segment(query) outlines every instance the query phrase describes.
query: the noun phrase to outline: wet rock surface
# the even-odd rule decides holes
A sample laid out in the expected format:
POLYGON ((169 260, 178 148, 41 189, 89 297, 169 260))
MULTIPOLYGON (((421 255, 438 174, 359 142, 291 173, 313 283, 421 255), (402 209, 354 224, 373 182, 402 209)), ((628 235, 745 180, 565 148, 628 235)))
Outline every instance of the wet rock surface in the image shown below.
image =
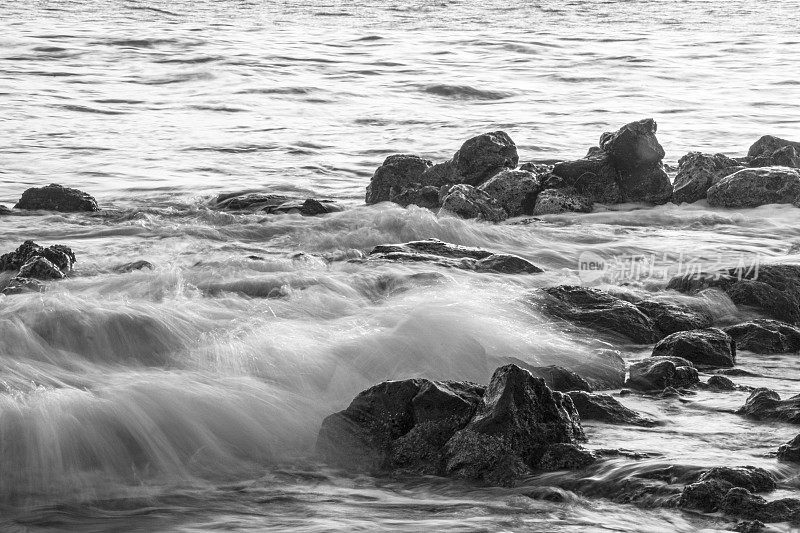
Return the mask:
POLYGON ((414 183, 399 190, 392 187, 389 201, 405 207, 413 205, 429 209, 437 209, 441 207, 441 202, 439 192, 439 188, 431 185, 422 185, 418 183, 414 183))
POLYGON ((747 156, 750 160, 750 166, 771 166, 775 165, 784 166, 799 166, 796 164, 791 164, 793 155, 800 152, 800 142, 789 141, 781 138, 769 135, 764 135, 749 148, 747 156))
POLYGON ((536 377, 542 378, 550 389, 561 392, 578 391, 584 391, 591 392, 593 387, 582 377, 576 373, 563 367, 552 365, 545 367, 524 367, 536 377))
POLYGON ((62 186, 57 184, 51 184, 45 187, 35 188, 30 188, 24 191, 20 199, 14 207, 18 209, 29 210, 43 210, 65 212, 89 212, 100 211, 97 202, 91 195, 79 190, 62 186))
POLYGON ((777 452, 777 457, 779 460, 787 462, 800 463, 800 433, 792 440, 780 446, 777 452))
POLYGON ((62 245, 53 245, 45 248, 28 239, 14 251, 0 255, 0 271, 16 271, 16 275, 0 287, 0 293, 8 295, 33 291, 38 292, 43 291, 45 286, 41 281, 62 279, 71 272, 76 259, 72 249, 62 245))
POLYGON ((714 467, 702 473, 697 481, 685 487, 678 504, 681 508, 699 510, 705 512, 714 512, 723 509, 726 513, 738 516, 748 516, 748 512, 742 513, 740 509, 732 508, 729 501, 726 505, 726 499, 733 488, 749 492, 767 492, 777 489, 777 484, 774 476, 764 469, 750 466, 740 467, 714 467))
POLYGON ((797 353, 800 349, 800 328, 776 320, 762 319, 756 319, 722 329, 733 338, 738 348, 760 354, 797 353))
POLYGON ((724 367, 734 367, 736 359, 736 345, 732 338, 722 330, 715 328, 707 328, 688 331, 682 331, 671 334, 657 343, 653 351, 653 357, 677 357, 690 361, 694 366, 715 368, 724 367))
POLYGON ((336 212, 343 211, 344 207, 340 204, 334 201, 325 199, 319 200, 311 198, 303 200, 295 200, 282 203, 276 206, 268 206, 263 209, 264 212, 271 214, 300 214, 304 216, 314 216, 336 212))
POLYGON ((508 215, 496 200, 483 191, 470 185, 458 184, 448 187, 444 187, 440 192, 441 209, 465 219, 478 219, 493 222, 498 222, 506 219, 508 215))
POLYGON ((629 366, 629 377, 625 384, 629 388, 645 391, 656 391, 671 388, 678 389, 691 387, 699 383, 699 374, 690 361, 677 357, 651 357, 629 366))
POLYGON ((237 211, 242 210, 262 210, 266 208, 279 205, 290 200, 289 196, 278 194, 252 193, 226 193, 218 195, 214 202, 214 206, 220 209, 224 209, 237 211))
POLYGON ((646 427, 654 427, 657 422, 625 406, 612 396, 603 394, 591 393, 580 391, 573 391, 568 393, 582 420, 594 420, 614 424, 630 425, 646 427))
POLYGON ((581 194, 575 188, 549 188, 541 191, 537 196, 532 213, 535 216, 572 212, 587 213, 592 211, 593 207, 592 201, 587 197, 581 194))
POLYGON ((414 182, 420 185, 433 185, 439 187, 444 181, 424 182, 422 178, 423 173, 433 165, 431 161, 415 155, 399 154, 387 157, 383 163, 375 172, 367 188, 365 201, 368 205, 390 200, 392 188, 398 194, 406 187, 414 182))
POLYGON ((692 203, 706 198, 708 189, 725 177, 745 167, 739 162, 721 154, 704 154, 700 152, 689 152, 678 161, 679 168, 673 184, 673 193, 672 202, 676 204, 685 203, 692 203))
POLYGON ((770 420, 786 422, 794 424, 800 424, 800 395, 796 395, 784 400, 782 400, 779 394, 769 389, 763 388, 759 388, 752 392, 744 404, 736 413, 751 418, 758 420, 770 420))
POLYGON ((770 204, 792 204, 800 207, 800 170, 776 166, 768 167, 743 169, 724 178, 708 189, 707 198, 710 205, 716 207, 727 207, 731 208, 754 207, 770 204))
POLYGON ((681 331, 707 328, 712 325, 713 319, 708 313, 694 309, 686 305, 678 303, 670 303, 653 300, 632 301, 635 306, 652 320, 655 328, 660 335, 664 336, 681 331))
POLYGON ((483 272, 494 272, 510 274, 531 273, 543 272, 542 270, 525 259, 509 254, 497 253, 481 249, 451 244, 435 239, 430 239, 421 241, 413 241, 408 243, 376 246, 370 253, 366 260, 377 261, 414 262, 429 262, 448 267, 483 272))
POLYGON ((541 179, 535 174, 529 171, 504 169, 477 188, 495 200, 496 204, 504 210, 508 217, 515 217, 523 215, 530 215, 534 213, 534 207, 537 202, 537 198, 542 186, 541 179))

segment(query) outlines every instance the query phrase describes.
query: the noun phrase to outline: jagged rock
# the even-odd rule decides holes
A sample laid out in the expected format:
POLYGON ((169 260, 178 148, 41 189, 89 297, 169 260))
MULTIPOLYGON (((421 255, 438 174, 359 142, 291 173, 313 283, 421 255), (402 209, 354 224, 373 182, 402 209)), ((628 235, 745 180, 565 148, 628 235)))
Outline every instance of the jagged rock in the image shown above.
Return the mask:
POLYGON ((780 446, 777 453, 777 458, 782 461, 800 463, 800 433, 796 437, 787 443, 780 446))
POLYGON ((770 153, 765 153, 759 156, 750 159, 749 164, 750 167, 766 167, 777 166, 795 168, 800 167, 800 149, 790 146, 785 146, 770 153))
POLYGON ((76 260, 73 251, 68 247, 61 245, 54 245, 44 248, 31 240, 27 240, 14 251, 0 256, 0 271, 20 271, 17 277, 41 279, 55 279, 62 278, 71 271, 76 260))
POLYGON ((762 497, 754 495, 744 488, 734 487, 726 494, 720 506, 721 510, 728 514, 766 522, 783 522, 787 521, 795 523, 800 522, 800 499, 792 498, 785 498, 768 502, 762 497))
POLYGON ((714 368, 735 366, 736 354, 736 346, 732 338, 722 330, 715 328, 707 328, 702 330, 680 331, 672 334, 659 341, 654 348, 652 355, 656 357, 678 357, 688 360, 696 366, 714 368))
POLYGON ((617 169, 630 172, 643 168, 649 168, 660 163, 665 155, 664 150, 657 140, 655 134, 658 127, 653 119, 645 119, 627 124, 614 133, 601 136, 600 148, 611 156, 611 161, 617 169))
POLYGON ((576 373, 563 367, 552 365, 545 367, 525 367, 536 377, 542 378, 550 389, 561 392, 576 391, 584 391, 591 392, 592 388, 586 380, 576 373))
POLYGON ((739 349, 761 354, 792 353, 800 351, 800 328, 795 327, 779 321, 766 319, 757 319, 722 329, 732 337, 739 349))
POLYGON ((707 381, 706 385, 709 389, 719 391, 729 391, 736 390, 736 386, 733 381, 726 377, 721 375, 712 375, 707 381))
POLYGON ((670 387, 678 389, 690 387, 699 383, 699 377, 697 371, 690 361, 677 357, 650 357, 640 362, 632 364, 629 368, 629 379, 625 382, 626 387, 645 391, 662 390, 670 387))
POLYGON ((526 260, 510 254, 495 253, 487 250, 450 244, 436 239, 421 240, 402 244, 384 245, 375 246, 369 255, 367 260, 417 262, 429 262, 448 267, 485 272, 495 272, 513 274, 542 272, 542 270, 526 260))
POLYGON ((707 313, 698 311, 686 305, 674 303, 669 303, 653 300, 633 301, 635 306, 652 320, 656 329, 663 336, 682 331, 707 328, 713 324, 713 318, 707 313))
POLYGON ((766 156, 770 156, 777 151, 787 147, 790 147, 800 151, 800 142, 794 142, 769 135, 765 135, 755 142, 749 149, 747 154, 749 158, 756 158, 766 156))
POLYGON ((678 503, 678 506, 683 509, 693 509, 708 513, 717 511, 727 493, 733 486, 731 483, 723 480, 709 480, 705 481, 700 481, 690 484, 685 487, 678 503))
POLYGON ((504 169, 479 186, 478 189, 486 193, 495 200, 500 207, 511 217, 533 214, 536 203, 537 197, 541 189, 541 180, 536 174, 523 170, 514 170, 504 169))
POLYGON ((679 159, 679 169, 674 181, 672 202, 676 204, 685 203, 692 203, 706 198, 707 190, 723 178, 745 167, 735 160, 721 154, 710 155, 697 152, 691 152, 679 159))
POLYGON ((259 211, 271 207, 275 207, 291 200, 288 196, 277 194, 251 193, 226 193, 218 195, 214 202, 214 206, 220 209, 237 210, 248 210, 259 211))
POLYGON ((57 279, 61 279, 66 276, 57 266, 42 256, 35 256, 26 262, 20 269, 18 277, 23 278, 44 280, 57 279))
POLYGON ((587 213, 592 211, 593 207, 591 200, 577 192, 574 188, 561 188, 557 189, 549 188, 541 191, 537 196, 532 214, 535 216, 540 216, 548 214, 557 214, 567 212, 576 212, 587 213))
POLYGON ((387 157, 384 162, 375 172, 366 190, 366 201, 368 205, 390 200, 392 187, 398 192, 412 183, 419 183, 423 185, 432 185, 438 187, 447 182, 443 180, 422 180, 423 173, 432 166, 432 162, 414 155, 399 154, 387 157))
POLYGON ((0 216, 7 215, 11 214, 11 210, 4 205, 0 204, 0 216))
POLYGON ((679 501, 679 507, 686 509, 696 509, 705 512, 714 512, 724 507, 724 501, 730 490, 736 488, 750 492, 765 492, 774 490, 778 487, 774 476, 764 469, 750 466, 740 467, 714 467, 702 473, 697 482, 686 486, 679 501))
POLYGON ((564 443, 548 445, 539 461, 538 468, 548 471, 567 470, 576 470, 587 466, 596 462, 596 457, 592 452, 574 444, 564 443))
POLYGON ((144 260, 137 260, 137 261, 126 263, 119 265, 115 266, 112 270, 117 273, 127 273, 131 272, 135 270, 141 270, 145 269, 154 270, 155 268, 153 264, 148 261, 144 260))
POLYGON ((780 396, 775 392, 769 389, 763 388, 759 388, 752 392, 743 406, 735 413, 758 420, 770 420, 781 421, 796 424, 800 424, 800 395, 796 395, 785 400, 781 400, 780 396))
POLYGON ((29 210, 46 210, 64 212, 87 212, 100 211, 96 200, 88 194, 77 189, 67 188, 57 184, 53 184, 40 188, 28 188, 22 195, 15 208, 29 210))
POLYGON ((263 209, 266 212, 272 214, 283 214, 298 213, 304 216, 313 216, 337 212, 344 210, 342 206, 334 201, 325 199, 321 200, 314 199, 310 199, 288 201, 276 206, 268 206, 263 209))
POLYGON ((708 189, 707 198, 710 205, 716 207, 729 207, 733 208, 750 207, 755 207, 768 204, 793 204, 800 207, 800 170, 793 169, 786 167, 765 167, 761 168, 750 168, 738 171, 724 178, 708 189))
POLYGON ((550 297, 545 303, 545 310, 555 316, 587 326, 597 330, 610 332, 626 337, 635 342, 644 344, 655 342, 658 338, 652 320, 630 303, 600 290, 586 287, 564 285, 543 289, 550 297))
POLYGON ((480 185, 504 169, 512 169, 517 166, 519 159, 515 143, 504 131, 496 131, 487 133, 468 139, 454 155, 452 159, 453 165, 458 174, 458 182, 474 186, 480 185))
POLYGON ((649 427, 654 426, 658 423, 623 405, 612 396, 580 391, 573 391, 568 393, 582 420, 595 420, 608 423, 649 427))
POLYGON ((464 184, 457 184, 444 188, 440 191, 441 209, 467 219, 475 218, 493 222, 498 222, 506 219, 508 215, 496 200, 483 191, 472 186, 464 184))
POLYGON ((397 191, 395 187, 391 188, 389 201, 405 207, 412 205, 430 209, 437 209, 441 207, 438 187, 428 185, 424 186, 418 183, 414 183, 397 191))
POLYGON ((552 183, 547 184, 553 188, 562 187, 571 192, 565 196, 577 195, 581 203, 587 203, 590 207, 593 202, 608 204, 616 204, 624 201, 617 179, 618 173, 611 163, 607 154, 599 153, 579 160, 557 163, 553 169, 553 175, 561 179, 562 184, 552 183))

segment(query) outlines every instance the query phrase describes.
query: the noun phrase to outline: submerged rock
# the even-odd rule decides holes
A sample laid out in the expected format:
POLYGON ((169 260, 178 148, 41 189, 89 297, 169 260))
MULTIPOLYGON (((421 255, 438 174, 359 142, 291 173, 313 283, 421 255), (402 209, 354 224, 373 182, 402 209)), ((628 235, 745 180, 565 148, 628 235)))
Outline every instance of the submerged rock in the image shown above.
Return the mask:
POLYGON ((573 391, 568 393, 582 420, 594 420, 614 424, 630 425, 646 427, 657 426, 657 422, 623 405, 612 396, 581 391, 573 391))
POLYGON ((145 269, 152 270, 156 269, 154 265, 148 261, 144 260, 139 260, 115 266, 112 270, 117 273, 128 273, 137 270, 143 270, 145 269))
POLYGON ((549 214, 557 214, 567 212, 574 212, 587 213, 592 211, 593 207, 591 200, 577 192, 574 188, 561 188, 559 189, 549 188, 541 191, 537 196, 532 215, 539 216, 549 214))
POLYGON ((715 328, 707 328, 695 330, 676 332, 659 341, 654 348, 652 356, 657 357, 679 357, 689 361, 696 366, 716 368, 723 367, 735 367, 736 351, 736 346, 732 338, 722 330, 715 328))
POLYGON ((366 201, 368 205, 390 200, 393 187, 398 195, 403 189, 413 183, 424 185, 432 185, 438 187, 445 181, 435 180, 428 182, 422 180, 423 173, 432 166, 432 162, 415 155, 398 154, 387 157, 384 162, 375 172, 366 190, 366 201))
POLYGON ((446 243, 437 239, 429 239, 400 244, 380 245, 373 248, 367 259, 374 261, 421 262, 429 262, 448 267, 483 272, 496 272, 509 274, 532 273, 542 272, 542 270, 526 260, 514 255, 493 252, 476 248, 457 245, 446 243))
POLYGON ((729 391, 736 390, 737 388, 733 381, 726 377, 721 375, 713 375, 707 380, 706 387, 709 389, 717 391, 729 391))
POLYGON ((697 152, 690 152, 679 160, 679 169, 674 181, 672 202, 676 204, 685 203, 692 203, 706 198, 708 189, 725 177, 745 167, 739 162, 721 154, 710 155, 697 152))
POLYGON ((794 353, 800 351, 800 328, 776 320, 762 319, 757 319, 722 329, 733 338, 739 349, 761 354, 794 353))
POLYGON ((780 446, 777 452, 777 458, 782 461, 800 463, 800 433, 796 437, 787 443, 780 446))
POLYGON ((707 197, 710 205, 716 207, 728 207, 732 208, 753 207, 769 204, 792 204, 800 207, 800 170, 793 169, 786 167, 765 167, 763 168, 752 168, 741 170, 724 178, 708 189, 707 197))
POLYGON ((494 222, 498 222, 506 219, 508 215, 496 200, 483 191, 472 186, 464 184, 457 184, 444 188, 440 191, 441 209, 467 219, 479 219, 494 222))
POLYGON ((344 207, 332 200, 323 199, 319 200, 310 198, 303 200, 295 200, 282 203, 276 206, 265 206, 262 211, 272 214, 300 214, 304 216, 313 216, 343 211, 344 207))
POLYGON ((18 277, 14 277, 0 290, 0 294, 9 295, 21 294, 29 292, 43 292, 46 287, 44 283, 36 279, 18 277))
POLYGON ((14 208, 28 210, 46 210, 64 212, 89 212, 100 211, 96 200, 88 194, 77 189, 67 188, 57 184, 53 184, 40 188, 28 188, 22 196, 14 208))
POLYGON ((699 383, 699 377, 697 371, 690 361, 677 357, 651 357, 629 366, 629 377, 625 384, 629 388, 645 391, 663 390, 669 387, 677 389, 690 387, 699 383))
POLYGON ((597 330, 609 332, 626 337, 634 342, 643 344, 655 342, 658 338, 652 320, 643 313, 633 304, 597 289, 577 286, 564 285, 543 289, 551 297, 545 301, 545 310, 553 315, 597 330))
POLYGON ((534 207, 537 202, 537 198, 542 186, 540 178, 534 173, 523 170, 514 170, 504 169, 477 188, 486 193, 495 200, 498 206, 502 208, 509 217, 515 217, 523 215, 530 215, 534 213, 534 207))
POLYGON ((277 206, 292 199, 287 196, 278 194, 252 193, 226 193, 218 195, 213 205, 219 209, 236 210, 262 210, 266 208, 277 206))
POLYGON ((759 388, 752 392, 744 404, 736 413, 737 414, 758 420, 770 420, 781 421, 796 424, 800 424, 800 395, 796 395, 784 400, 774 391, 764 388, 759 388))

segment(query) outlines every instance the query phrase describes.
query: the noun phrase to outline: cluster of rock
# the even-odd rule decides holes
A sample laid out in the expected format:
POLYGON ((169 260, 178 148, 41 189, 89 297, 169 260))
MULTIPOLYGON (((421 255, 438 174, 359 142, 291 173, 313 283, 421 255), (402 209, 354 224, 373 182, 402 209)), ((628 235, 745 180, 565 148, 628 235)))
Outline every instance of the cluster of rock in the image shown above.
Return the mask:
POLYGON ((14 251, 0 256, 0 271, 16 271, 16 275, 7 282, 0 292, 4 294, 14 294, 22 292, 43 290, 43 281, 61 279, 71 272, 76 259, 72 250, 66 246, 60 245, 55 245, 44 248, 31 240, 27 240, 14 251))

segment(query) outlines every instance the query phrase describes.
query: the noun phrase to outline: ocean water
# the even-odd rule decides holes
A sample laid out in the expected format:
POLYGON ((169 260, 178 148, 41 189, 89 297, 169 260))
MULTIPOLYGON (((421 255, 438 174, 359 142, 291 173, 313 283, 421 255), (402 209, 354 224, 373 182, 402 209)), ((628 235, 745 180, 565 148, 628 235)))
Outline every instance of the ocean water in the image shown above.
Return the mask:
MULTIPOLYGON (((691 149, 741 156, 764 133, 800 140, 800 47, 793 1, 742 1, 421 2, 69 1, 24 1, 0 4, 0 204, 13 205, 26 188, 55 182, 89 191, 104 209, 98 214, 17 213, 0 219, 0 253, 12 250, 26 239, 71 245, 78 257, 75 274, 40 293, 0 298, 0 529, 7 531, 316 531, 710 531, 729 528, 731 521, 652 506, 622 505, 604 497, 633 477, 673 465, 754 464, 788 475, 769 453, 798 433, 796 428, 748 421, 733 414, 748 394, 703 392, 680 399, 622 398, 624 403, 664 422, 646 430, 586 422, 590 448, 625 448, 648 456, 598 464, 593 488, 566 492, 564 474, 543 476, 513 489, 477 487, 434 478, 384 479, 346 475, 314 462, 311 453, 320 421, 377 381, 410 377, 487 381, 494 368, 516 358, 529 363, 601 366, 603 350, 616 349, 629 361, 647 356, 650 347, 624 345, 554 320, 543 313, 535 288, 580 280, 577 260, 588 251, 612 261, 647 255, 669 273, 688 264, 798 262, 787 250, 800 236, 797 208, 783 206, 724 211, 704 205, 626 206, 579 216, 556 214, 528 224, 488 224, 390 205, 363 206, 364 189, 374 169, 391 153, 417 153, 438 161, 446 159, 471 135, 503 128, 516 141, 522 161, 550 161, 583 156, 602 134, 637 118, 654 117, 669 165, 691 149), (547 270, 536 276, 506 276, 447 270, 428 265, 379 265, 348 262, 376 245, 431 237, 518 254, 547 270), (210 207, 217 193, 247 190, 337 199, 349 209, 322 217, 223 213, 210 207), (119 275, 113 267, 143 258, 156 268, 119 275), (418 272, 439 272, 442 278, 410 278, 418 272), (561 501, 536 496, 558 490, 561 501)), ((800 375, 797 355, 765 357, 741 352, 739 366, 761 376, 734 378, 737 382, 796 395, 800 375)), ((720 295, 696 297, 723 323, 750 316, 720 295)), ((664 289, 664 278, 638 276, 605 281, 642 295, 664 289)), ((781 490, 797 491, 797 479, 781 490)))

